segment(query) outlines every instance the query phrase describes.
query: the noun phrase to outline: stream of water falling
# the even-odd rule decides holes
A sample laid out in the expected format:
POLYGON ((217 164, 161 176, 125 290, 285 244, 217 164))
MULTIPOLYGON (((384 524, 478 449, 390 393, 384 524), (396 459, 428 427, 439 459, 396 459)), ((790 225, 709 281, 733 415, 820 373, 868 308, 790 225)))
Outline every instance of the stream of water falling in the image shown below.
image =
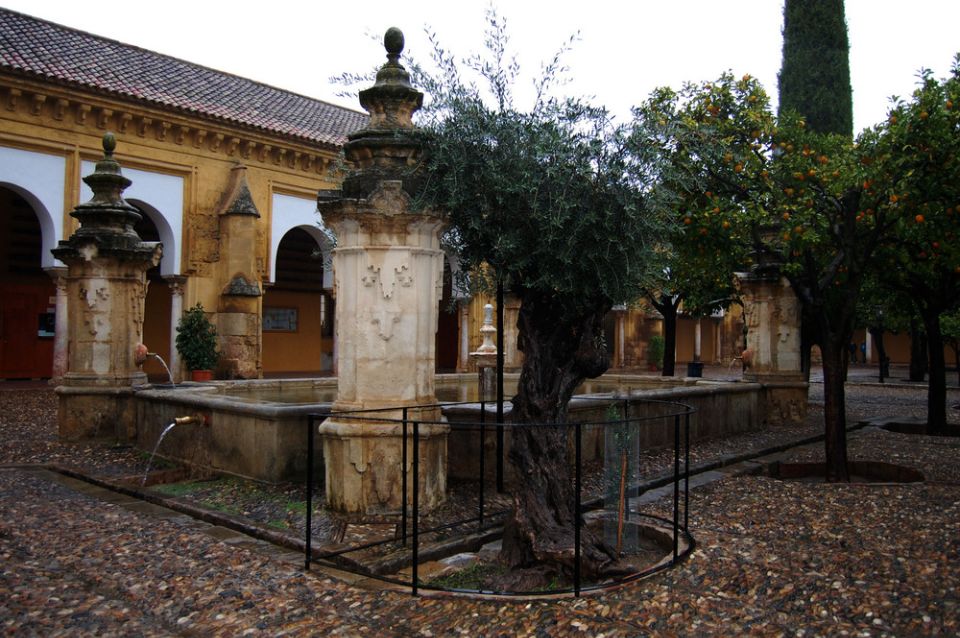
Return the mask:
POLYGON ((174 382, 172 374, 168 366, 164 360, 159 354, 155 353, 148 353, 147 356, 151 357, 159 361, 167 373, 170 385, 173 386, 174 382))
POLYGON ((152 452, 149 460, 141 483, 141 487, 145 486, 153 461, 156 454, 164 438, 177 424, 175 421, 169 424, 162 432, 152 452))

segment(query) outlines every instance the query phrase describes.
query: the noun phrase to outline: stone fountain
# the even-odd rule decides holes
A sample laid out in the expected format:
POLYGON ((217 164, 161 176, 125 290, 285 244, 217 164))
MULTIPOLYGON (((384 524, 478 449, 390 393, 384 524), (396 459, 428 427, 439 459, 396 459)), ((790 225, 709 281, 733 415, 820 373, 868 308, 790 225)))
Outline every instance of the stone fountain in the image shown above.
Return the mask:
POLYGON ((103 136, 104 157, 96 164, 95 172, 83 179, 94 193, 90 202, 78 205, 71 214, 81 224, 75 233, 53 250, 54 256, 68 266, 66 278, 68 329, 67 370, 57 391, 59 399, 59 434, 63 439, 76 439, 107 433, 128 440, 135 429, 136 407, 133 398, 134 387, 147 383, 147 377, 137 366, 135 344, 141 342, 145 298, 147 285, 146 271, 159 263, 162 253, 161 243, 142 241, 133 228, 142 215, 122 198, 122 193, 132 182, 121 174, 120 164, 112 157, 117 143, 112 133, 103 136))
POLYGON ((410 471, 411 450, 407 449, 407 467, 402 467, 402 429, 398 422, 406 406, 410 420, 427 421, 419 427, 420 503, 425 510, 442 502, 446 489, 447 429, 437 408, 413 408, 435 403, 435 346, 444 257, 440 244, 441 217, 436 211, 412 209, 411 202, 419 187, 418 164, 422 150, 411 116, 422 105, 423 95, 411 86, 408 73, 399 62, 404 43, 402 32, 392 27, 384 38, 388 61, 378 70, 375 85, 359 93, 361 105, 370 113, 369 126, 351 136, 344 150, 349 169, 341 191, 320 191, 317 204, 325 224, 334 230, 338 242, 333 254, 337 308, 336 328, 338 384, 334 412, 390 408, 377 419, 329 418, 319 429, 323 439, 328 507, 355 513, 397 513, 403 504, 402 474, 410 471))

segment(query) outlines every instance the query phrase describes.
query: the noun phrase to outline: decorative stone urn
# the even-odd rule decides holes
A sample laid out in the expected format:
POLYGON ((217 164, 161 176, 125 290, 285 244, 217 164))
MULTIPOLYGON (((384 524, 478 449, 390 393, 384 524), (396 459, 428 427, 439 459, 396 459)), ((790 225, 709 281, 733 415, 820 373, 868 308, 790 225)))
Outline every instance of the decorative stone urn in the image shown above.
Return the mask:
POLYGON ((743 301, 747 347, 744 360, 750 362, 744 373, 744 380, 764 385, 765 420, 770 426, 802 422, 806 414, 808 385, 804 380, 801 368, 800 343, 800 303, 786 278, 782 277, 776 264, 762 263, 749 272, 736 273, 738 287, 743 301))
POLYGON ((129 439, 135 434, 135 407, 132 400, 133 387, 147 383, 146 375, 137 366, 135 348, 142 340, 142 326, 147 285, 146 271, 159 263, 162 253, 161 243, 142 241, 133 228, 142 215, 122 198, 122 193, 131 183, 121 172, 120 165, 113 157, 116 141, 112 133, 103 136, 104 157, 97 163, 95 172, 83 179, 94 193, 90 202, 78 205, 70 215, 81 223, 77 231, 53 250, 53 255, 67 265, 66 284, 68 327, 67 369, 56 391, 59 398, 59 433, 62 438, 75 439, 100 435, 129 439))
POLYGON ((422 105, 423 95, 411 87, 408 74, 399 61, 404 35, 393 27, 385 35, 388 62, 378 72, 375 85, 359 93, 361 105, 371 114, 368 127, 350 136, 344 152, 350 168, 341 191, 320 191, 317 205, 325 223, 338 237, 333 256, 334 283, 337 299, 336 324, 338 395, 332 409, 336 412, 392 408, 382 412, 332 417, 318 429, 323 438, 328 506, 338 511, 366 514, 399 512, 404 503, 403 474, 407 473, 407 504, 412 503, 413 422, 419 423, 419 504, 425 510, 441 503, 445 495, 448 429, 438 409, 413 407, 435 404, 435 346, 444 257, 439 238, 443 223, 436 211, 411 209, 412 197, 418 193, 419 177, 416 168, 422 150, 411 116, 422 105), (409 419, 407 449, 404 456, 401 419, 405 407, 409 419))
POLYGON ((477 362, 479 378, 479 398, 486 401, 496 399, 496 380, 497 348, 493 340, 496 334, 497 330, 493 323, 493 308, 492 304, 485 304, 484 309, 484 318, 480 333, 483 341, 476 351, 469 353, 471 358, 477 362))

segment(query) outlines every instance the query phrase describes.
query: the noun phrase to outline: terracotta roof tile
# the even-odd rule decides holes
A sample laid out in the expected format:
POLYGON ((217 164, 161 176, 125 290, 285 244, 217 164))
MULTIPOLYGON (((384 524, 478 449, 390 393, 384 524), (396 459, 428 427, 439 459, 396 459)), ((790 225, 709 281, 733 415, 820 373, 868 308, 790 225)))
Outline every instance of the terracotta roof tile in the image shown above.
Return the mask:
POLYGON ((346 142, 347 135, 363 127, 368 120, 365 114, 171 57, 8 10, 0 7, 0 69, 41 77, 54 82, 84 87, 126 98, 140 99, 153 104, 326 145, 340 146, 346 142))

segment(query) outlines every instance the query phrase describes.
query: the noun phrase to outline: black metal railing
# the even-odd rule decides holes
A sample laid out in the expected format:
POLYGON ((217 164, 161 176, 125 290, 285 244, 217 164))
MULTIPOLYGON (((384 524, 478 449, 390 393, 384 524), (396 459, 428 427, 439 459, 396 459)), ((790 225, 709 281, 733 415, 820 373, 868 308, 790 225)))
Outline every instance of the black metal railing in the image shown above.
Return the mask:
POLYGON ((488 480, 486 452, 488 402, 443 403, 357 411, 315 413, 308 416, 305 553, 305 570, 313 564, 326 564, 408 588, 414 596, 424 589, 504 595, 580 593, 633 581, 676 564, 692 550, 694 540, 689 532, 690 420, 695 411, 685 404, 629 398, 611 398, 575 397, 571 402, 571 424, 504 424, 493 429, 497 453, 496 474, 488 480), (437 559, 435 546, 422 546, 423 538, 457 529, 462 537, 472 533, 475 538, 500 528, 509 508, 491 509, 487 499, 488 481, 497 491, 505 480, 502 459, 504 447, 500 437, 522 427, 566 428, 573 455, 567 460, 572 475, 556 479, 573 481, 574 510, 572 586, 535 592, 513 592, 448 588, 421 583, 420 569, 425 549, 428 561, 437 559), (332 549, 315 549, 311 540, 316 483, 315 455, 317 426, 329 417, 341 422, 364 422, 391 423, 400 425, 402 505, 398 514, 399 530, 390 538, 354 543, 332 549), (581 550, 584 515, 616 505, 621 527, 625 518, 637 525, 641 520, 669 532, 671 540, 668 558, 621 578, 601 583, 583 583, 581 550), (475 514, 450 520, 431 520, 422 527, 430 513, 421 511, 421 428, 442 425, 450 426, 448 437, 461 437, 470 442, 469 433, 478 432, 475 514), (672 515, 669 519, 632 509, 629 499, 640 497, 651 485, 672 485, 672 515), (389 549, 391 555, 408 550, 410 579, 382 573, 370 557, 351 558, 378 547, 389 549), (598 480, 603 486, 612 453, 636 456, 629 476, 620 473, 620 490, 615 497, 597 489, 598 480), (651 477, 641 464, 642 452, 658 447, 672 446, 672 473, 651 477), (423 419, 425 411, 445 410, 448 418, 442 421, 423 419), (401 411, 400 420, 385 415, 401 411), (592 453, 584 454, 585 438, 592 453), (592 486, 583 486, 587 477, 592 486), (413 445, 408 459, 408 443, 413 445))

